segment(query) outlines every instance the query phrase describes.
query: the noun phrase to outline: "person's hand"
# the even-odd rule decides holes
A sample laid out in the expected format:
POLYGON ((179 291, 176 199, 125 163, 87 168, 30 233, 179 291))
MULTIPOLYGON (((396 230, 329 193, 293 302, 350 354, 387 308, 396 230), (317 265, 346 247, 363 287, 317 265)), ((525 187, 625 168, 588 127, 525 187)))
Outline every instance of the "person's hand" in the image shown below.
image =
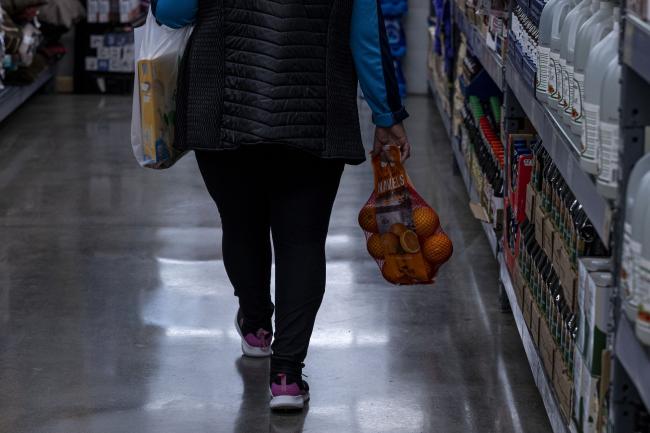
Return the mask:
POLYGON ((371 154, 373 157, 380 154, 383 154, 387 146, 396 146, 400 149, 402 162, 403 162, 410 157, 411 147, 404 127, 401 122, 390 127, 376 127, 373 148, 371 154))

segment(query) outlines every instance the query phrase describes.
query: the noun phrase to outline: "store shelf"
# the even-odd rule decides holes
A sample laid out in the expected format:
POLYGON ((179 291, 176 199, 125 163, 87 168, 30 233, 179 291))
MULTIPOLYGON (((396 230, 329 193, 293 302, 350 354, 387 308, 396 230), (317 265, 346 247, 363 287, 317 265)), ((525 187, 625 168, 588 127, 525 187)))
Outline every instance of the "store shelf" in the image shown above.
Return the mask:
POLYGON ((573 425, 569 426, 565 424, 561 415, 559 407, 551 387, 551 382, 547 376, 542 364, 541 359, 523 317, 522 312, 517 301, 509 271, 506 266, 503 256, 499 254, 500 276, 501 280, 508 297, 514 319, 524 347, 533 375, 534 379, 543 401, 552 429, 553 433, 570 433, 576 430, 573 425))
POLYGON ((8 86, 4 89, 0 91, 0 122, 4 120, 51 79, 54 77, 54 67, 50 67, 43 72, 41 74, 33 83, 25 86, 8 86))
POLYGON ((648 56, 648 47, 650 47, 650 24, 643 21, 635 15, 626 14, 625 19, 625 31, 623 47, 623 62, 629 66, 647 81, 650 82, 650 56, 648 56))
POLYGON ((457 26, 465 36, 473 54, 477 57, 488 74, 499 88, 503 89, 505 84, 504 81, 503 64, 494 51, 487 46, 484 36, 478 30, 475 26, 468 21, 465 15, 459 8, 456 2, 452 2, 453 19, 457 26))
POLYGON ((637 390, 646 407, 650 408, 650 350, 642 345, 636 337, 633 326, 622 313, 619 322, 615 342, 615 355, 625 369, 637 390))
POLYGON ((508 63, 506 69, 506 82, 512 90, 519 103, 537 131, 544 147, 549 153, 569 186, 583 207, 605 245, 609 245, 609 240, 612 216, 612 211, 608 203, 598 192, 593 179, 581 168, 579 158, 575 150, 579 147, 573 136, 565 130, 564 126, 558 122, 548 109, 536 99, 533 89, 526 83, 513 65, 508 63))

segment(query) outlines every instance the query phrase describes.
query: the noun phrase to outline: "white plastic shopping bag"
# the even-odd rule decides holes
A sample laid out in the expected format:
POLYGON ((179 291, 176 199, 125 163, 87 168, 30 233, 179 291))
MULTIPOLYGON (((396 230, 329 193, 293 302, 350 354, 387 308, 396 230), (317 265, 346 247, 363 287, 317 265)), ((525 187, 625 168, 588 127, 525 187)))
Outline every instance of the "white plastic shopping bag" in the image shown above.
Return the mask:
POLYGON ((191 27, 175 29, 159 25, 150 11, 145 24, 141 27, 135 29, 135 76, 131 132, 131 139, 134 156, 140 165, 147 168, 162 169, 170 167, 184 155, 173 147, 176 107, 177 80, 182 56, 192 31, 191 27))

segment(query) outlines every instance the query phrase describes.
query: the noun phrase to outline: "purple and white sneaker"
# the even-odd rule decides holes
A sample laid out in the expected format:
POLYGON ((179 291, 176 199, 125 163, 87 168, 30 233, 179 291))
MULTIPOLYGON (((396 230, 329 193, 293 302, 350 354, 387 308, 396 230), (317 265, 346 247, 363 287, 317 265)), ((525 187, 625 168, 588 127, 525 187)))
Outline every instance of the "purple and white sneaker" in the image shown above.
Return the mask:
POLYGON ((289 380, 286 374, 279 372, 271 383, 270 389, 272 396, 269 407, 273 410, 299 410, 304 408, 305 403, 309 401, 310 397, 309 392, 309 387, 306 381, 300 379, 296 381, 289 380))
POLYGON ((241 345, 242 351, 245 356, 257 358, 267 357, 271 357, 271 349, 272 333, 261 328, 254 333, 252 332, 244 334, 243 327, 243 316, 240 311, 238 311, 235 320, 235 326, 241 338, 241 345))

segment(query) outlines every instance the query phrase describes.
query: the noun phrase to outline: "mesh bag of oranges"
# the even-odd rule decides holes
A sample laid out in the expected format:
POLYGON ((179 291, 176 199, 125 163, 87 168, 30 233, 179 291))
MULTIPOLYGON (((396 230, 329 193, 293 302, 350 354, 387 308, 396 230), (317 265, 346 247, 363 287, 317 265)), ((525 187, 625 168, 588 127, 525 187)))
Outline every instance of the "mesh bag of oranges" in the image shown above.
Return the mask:
POLYGON ((415 190, 400 160, 400 150, 396 147, 391 147, 385 153, 384 157, 377 156, 372 159, 375 182, 374 192, 359 213, 359 224, 365 232, 368 252, 377 262, 385 279, 394 284, 406 285, 431 283, 441 265, 449 260, 453 252, 453 246, 451 240, 441 229, 438 215, 415 190))

